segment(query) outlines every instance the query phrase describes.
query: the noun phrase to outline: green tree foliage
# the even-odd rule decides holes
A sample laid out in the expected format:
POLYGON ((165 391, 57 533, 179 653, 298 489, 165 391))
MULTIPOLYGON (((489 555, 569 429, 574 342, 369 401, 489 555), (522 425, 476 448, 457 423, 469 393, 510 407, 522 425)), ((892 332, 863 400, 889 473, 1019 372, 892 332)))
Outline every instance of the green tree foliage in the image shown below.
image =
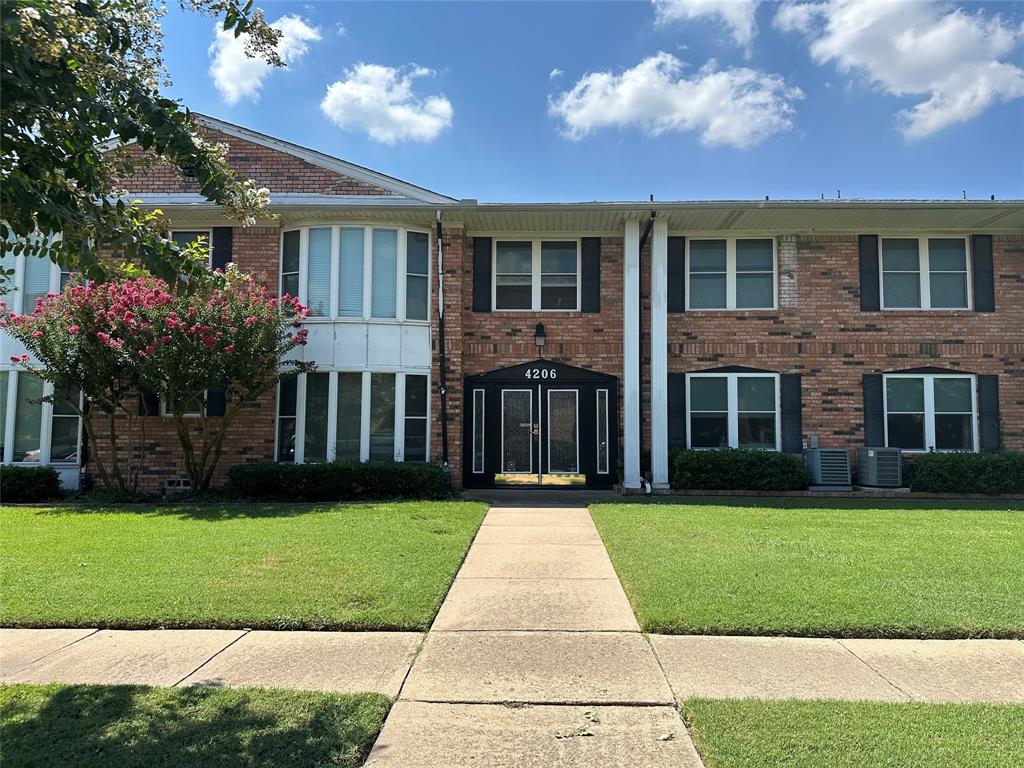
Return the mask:
MULTIPOLYGON (((166 240, 162 217, 143 212, 118 190, 118 180, 130 176, 143 153, 109 150, 135 142, 148 158, 166 162, 195 178, 202 194, 242 222, 251 224, 269 205, 269 192, 238 176, 226 164, 226 148, 206 142, 197 134, 192 116, 180 103, 160 95, 160 87, 167 84, 159 21, 164 10, 153 0, 3 0, 0 4, 0 124, 3 136, 0 151, 0 237, 13 252, 47 257, 92 279, 103 279, 107 267, 97 254, 110 250, 168 280, 196 267, 175 243, 166 240)), ((281 34, 267 25, 261 12, 233 0, 180 0, 182 7, 223 18, 224 28, 246 36, 248 53, 282 66, 275 48, 281 34)))

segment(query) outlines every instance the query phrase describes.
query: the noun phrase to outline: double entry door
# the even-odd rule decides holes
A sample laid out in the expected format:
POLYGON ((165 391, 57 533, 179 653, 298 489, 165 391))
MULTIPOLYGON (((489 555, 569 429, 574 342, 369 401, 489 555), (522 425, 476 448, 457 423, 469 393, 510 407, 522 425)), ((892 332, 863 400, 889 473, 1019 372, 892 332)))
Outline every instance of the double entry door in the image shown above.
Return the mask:
POLYGON ((464 378, 464 486, 469 487, 492 487, 498 485, 612 487, 617 475, 618 425, 618 381, 614 376, 547 360, 538 360, 464 378))
POLYGON ((580 460, 579 390, 575 388, 558 388, 539 384, 532 387, 500 389, 501 418, 500 469, 495 478, 495 484, 585 485, 586 477, 581 473, 580 460))

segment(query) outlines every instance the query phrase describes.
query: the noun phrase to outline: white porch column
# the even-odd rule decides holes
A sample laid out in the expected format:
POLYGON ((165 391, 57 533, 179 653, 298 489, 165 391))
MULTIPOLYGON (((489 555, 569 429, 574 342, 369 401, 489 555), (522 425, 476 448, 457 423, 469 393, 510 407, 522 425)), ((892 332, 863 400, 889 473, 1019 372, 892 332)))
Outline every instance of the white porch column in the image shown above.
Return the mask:
POLYGON ((639 422, 640 398, 639 362, 641 345, 639 316, 640 306, 640 292, 639 288, 640 266, 639 242, 640 238, 639 221, 630 220, 625 223, 624 242, 624 300, 623 305, 624 321, 623 360, 623 422, 624 470, 623 487, 628 488, 640 488, 639 422))
POLYGON ((655 218, 652 231, 651 292, 651 358, 650 365, 651 387, 651 451, 652 479, 654 487, 668 487, 668 446, 667 423, 668 418, 667 389, 667 220, 655 218))

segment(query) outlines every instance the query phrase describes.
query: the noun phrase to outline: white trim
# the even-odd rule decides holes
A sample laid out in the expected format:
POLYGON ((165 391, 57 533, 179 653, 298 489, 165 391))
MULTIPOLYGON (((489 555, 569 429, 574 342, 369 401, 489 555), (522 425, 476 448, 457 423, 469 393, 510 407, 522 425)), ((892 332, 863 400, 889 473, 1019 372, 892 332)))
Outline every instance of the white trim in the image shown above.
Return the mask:
POLYGON ((305 431, 305 405, 306 379, 308 374, 303 373, 298 375, 296 390, 296 413, 294 463, 301 464, 305 461, 304 453, 305 431))
MULTIPOLYGON (((970 381, 971 403, 971 440, 972 448, 968 449, 973 452, 979 452, 979 418, 977 398, 977 375, 964 373, 893 373, 883 375, 883 426, 885 445, 889 448, 888 420, 889 414, 887 398, 887 380, 892 379, 923 379, 923 412, 902 411, 893 413, 922 413, 924 432, 924 449, 900 449, 905 453, 915 454, 930 452, 948 452, 965 449, 940 449, 936 447, 935 428, 936 414, 934 407, 934 383, 936 379, 966 379, 970 381)), ((966 412, 943 411, 943 413, 966 415, 966 412)))
MULTIPOLYGON (((880 307, 882 311, 907 312, 936 311, 935 312, 973 311, 973 283, 971 238, 967 236, 936 233, 915 236, 907 235, 878 235, 878 271, 880 307), (931 239, 963 240, 965 259, 965 283, 966 305, 961 307, 932 307, 930 295, 931 255, 928 241, 931 239), (906 239, 918 241, 918 270, 920 307, 890 307, 885 305, 884 266, 884 243, 885 239, 906 239)), ((890 273, 913 274, 903 270, 889 270, 890 273)), ((962 274, 959 272, 939 271, 939 274, 962 274)))
POLYGON ((547 407, 546 412, 548 423, 548 432, 546 445, 547 449, 547 474, 560 475, 574 475, 579 474, 580 465, 579 456, 580 433, 579 420, 579 392, 578 388, 565 389, 561 388, 548 388, 547 393, 547 407), (569 392, 573 394, 575 419, 575 454, 574 469, 570 471, 551 471, 551 449, 550 440, 552 431, 550 426, 551 396, 552 392, 569 392))
MULTIPOLYGON (((720 447, 706 446, 694 447, 692 443, 691 424, 692 415, 691 402, 691 385, 694 378, 726 378, 727 394, 726 413, 727 423, 727 448, 742 448, 739 443, 738 378, 774 378, 774 421, 775 449, 758 449, 781 451, 781 431, 780 374, 769 372, 730 372, 700 371, 686 374, 685 408, 687 447, 696 450, 718 450, 720 447)), ((767 414, 771 411, 743 411, 743 413, 758 413, 767 414)), ((701 411, 697 413, 721 413, 718 411, 701 411)))
POLYGON ((533 388, 506 388, 501 390, 501 432, 500 455, 499 469, 498 474, 520 474, 525 475, 536 474, 533 469, 532 421, 533 417, 533 388), (530 467, 528 471, 511 472, 505 470, 505 446, 504 442, 505 432, 505 394, 509 392, 525 392, 529 394, 530 418, 531 426, 529 431, 531 440, 529 453, 530 459, 530 467))
MULTIPOLYGON (((691 233, 685 237, 684 250, 685 311, 708 312, 755 312, 774 311, 778 309, 778 286, 779 280, 777 235, 765 234, 745 236, 732 234, 695 235, 691 233), (736 244, 738 240, 770 240, 772 249, 772 305, 767 307, 736 307, 737 276, 739 274, 736 267, 736 244), (726 265, 725 269, 726 299, 726 307, 691 307, 692 292, 691 286, 690 255, 691 243, 695 240, 724 240, 726 247, 726 265)), ((753 272, 750 274, 765 274, 762 272, 753 272)), ((707 274, 722 274, 720 273, 703 273, 707 274)))
POLYGON ((8 380, 6 396, 7 400, 4 424, 0 425, 4 430, 4 452, 1 458, 3 464, 13 464, 13 440, 15 432, 15 411, 17 404, 17 397, 18 369, 6 370, 8 374, 8 380))
POLYGON ((473 407, 471 427, 472 437, 472 452, 471 465, 473 474, 484 474, 486 465, 486 389, 477 388, 472 390, 472 397, 473 407), (480 422, 480 439, 482 450, 481 455, 480 468, 477 469, 476 459, 477 455, 477 442, 476 419, 479 412, 480 422), (476 395, 480 393, 480 401, 478 406, 476 395))
POLYGON ((337 402, 339 386, 338 379, 338 371, 328 371, 328 396, 327 419, 327 442, 325 460, 330 463, 336 459, 337 429, 337 402))
POLYGON ((371 386, 371 371, 365 369, 362 373, 362 389, 360 403, 361 407, 360 424, 360 461, 365 462, 369 461, 370 443, 370 408, 371 386))
MULTIPOLYGON (((504 237, 489 235, 491 239, 491 313, 521 313, 525 312, 544 313, 568 313, 581 311, 582 255, 582 238, 554 235, 539 237, 512 236, 504 237), (575 308, 556 309, 542 308, 542 242, 576 243, 576 304, 575 308), (531 308, 498 308, 496 299, 497 293, 497 248, 499 242, 527 242, 531 244, 531 308)), ((552 274, 569 274, 567 273, 548 273, 552 274)))

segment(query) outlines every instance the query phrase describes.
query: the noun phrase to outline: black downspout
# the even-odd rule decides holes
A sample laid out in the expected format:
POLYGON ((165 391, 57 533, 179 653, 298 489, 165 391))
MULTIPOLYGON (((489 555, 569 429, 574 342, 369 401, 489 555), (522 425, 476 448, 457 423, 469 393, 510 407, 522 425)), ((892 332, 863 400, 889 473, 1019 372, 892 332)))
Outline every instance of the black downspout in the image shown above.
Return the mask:
POLYGON ((643 356, 642 352, 643 342, 643 305, 642 296, 643 292, 642 269, 642 253, 651 231, 657 212, 653 210, 640 240, 638 252, 638 275, 639 287, 638 318, 638 331, 640 335, 640 353, 638 357, 639 391, 638 450, 642 460, 644 442, 643 437, 643 356))
POLYGON ((439 311, 438 332, 439 354, 439 372, 440 380, 439 385, 442 452, 442 461, 447 483, 450 487, 449 453, 447 409, 447 362, 445 332, 445 323, 443 282, 443 256, 442 243, 443 233, 440 210, 437 214, 436 234, 438 247, 439 311))

